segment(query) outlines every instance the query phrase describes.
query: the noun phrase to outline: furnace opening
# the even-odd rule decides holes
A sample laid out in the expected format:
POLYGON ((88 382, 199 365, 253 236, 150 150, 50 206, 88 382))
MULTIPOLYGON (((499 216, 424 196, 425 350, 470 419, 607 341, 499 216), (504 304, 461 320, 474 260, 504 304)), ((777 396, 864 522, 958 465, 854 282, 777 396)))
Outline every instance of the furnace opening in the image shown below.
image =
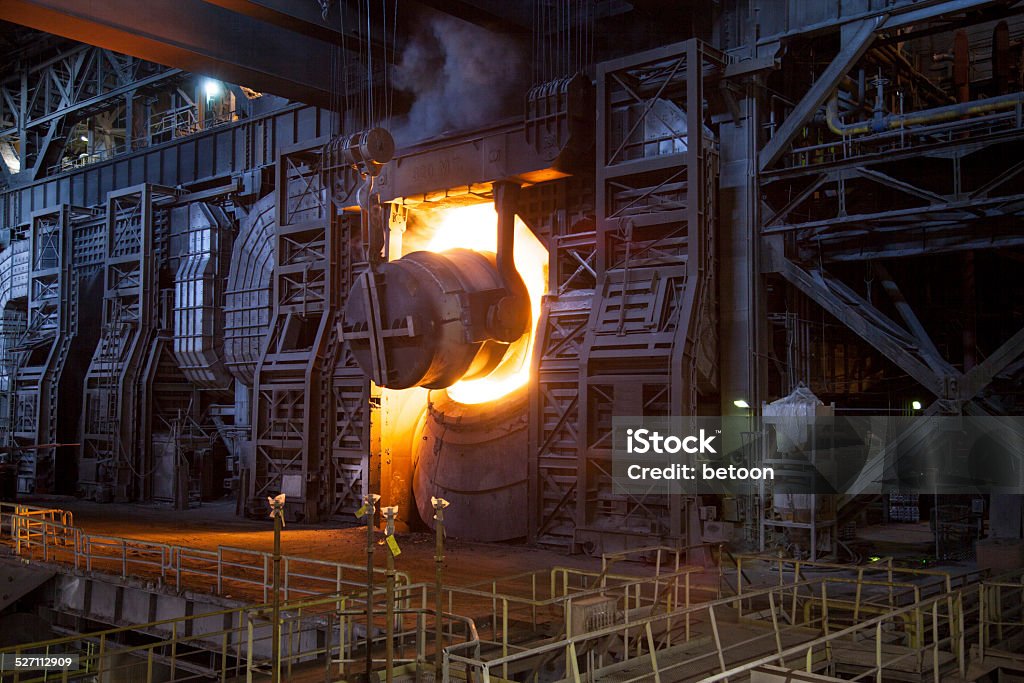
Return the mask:
MULTIPOLYGON (((448 395, 457 402, 468 404, 486 403, 504 397, 527 383, 530 375, 530 366, 543 295, 547 292, 548 270, 548 250, 517 215, 515 223, 514 263, 528 291, 531 319, 524 335, 509 345, 500 362, 486 376, 469 380, 459 380, 447 388, 448 395)), ((465 249, 493 254, 497 248, 497 215, 491 202, 471 205, 437 209, 417 213, 403 244, 403 254, 419 250, 435 252, 444 252, 454 249, 465 249)))

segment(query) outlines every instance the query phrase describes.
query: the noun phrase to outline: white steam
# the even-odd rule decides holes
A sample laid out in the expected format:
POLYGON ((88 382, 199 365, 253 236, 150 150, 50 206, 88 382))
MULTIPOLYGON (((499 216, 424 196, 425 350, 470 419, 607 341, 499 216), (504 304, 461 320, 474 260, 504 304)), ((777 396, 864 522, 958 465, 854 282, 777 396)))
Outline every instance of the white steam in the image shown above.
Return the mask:
POLYGON ((432 16, 421 25, 421 29, 411 40, 393 74, 394 86, 413 95, 413 103, 408 114, 393 122, 393 135, 400 146, 447 131, 471 128, 521 111, 521 101, 525 86, 524 61, 521 48, 516 41, 447 15, 432 16))

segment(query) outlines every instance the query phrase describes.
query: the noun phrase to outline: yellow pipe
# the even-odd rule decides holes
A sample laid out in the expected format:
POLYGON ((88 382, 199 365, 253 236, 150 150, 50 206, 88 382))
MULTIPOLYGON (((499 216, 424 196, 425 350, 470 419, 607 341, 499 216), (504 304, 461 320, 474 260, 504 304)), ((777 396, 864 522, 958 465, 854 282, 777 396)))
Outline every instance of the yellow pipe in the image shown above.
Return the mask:
POLYGON ((838 115, 838 96, 833 96, 826 106, 826 122, 830 130, 837 135, 846 137, 880 132, 913 126, 960 119, 975 115, 1010 109, 1024 104, 1024 93, 1014 93, 995 97, 949 105, 903 114, 890 114, 879 119, 849 124, 843 124, 838 115))

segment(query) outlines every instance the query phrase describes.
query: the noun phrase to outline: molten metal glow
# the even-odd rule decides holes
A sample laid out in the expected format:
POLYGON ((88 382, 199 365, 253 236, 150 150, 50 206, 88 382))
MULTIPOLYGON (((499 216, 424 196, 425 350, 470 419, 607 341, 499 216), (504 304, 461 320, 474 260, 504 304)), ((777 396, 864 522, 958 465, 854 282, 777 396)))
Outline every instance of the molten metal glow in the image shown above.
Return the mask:
MULTIPOLYGON (((484 378, 458 382, 447 389, 449 396, 458 402, 470 404, 486 403, 502 397, 527 383, 530 372, 530 365, 543 294, 547 291, 548 271, 548 252, 528 227, 517 217, 515 223, 514 261, 528 291, 532 317, 528 332, 510 346, 503 360, 493 372, 484 378)), ((443 251, 459 247, 482 251, 495 252, 497 241, 497 217, 493 204, 480 204, 449 209, 438 215, 433 236, 425 249, 432 251, 443 251)))

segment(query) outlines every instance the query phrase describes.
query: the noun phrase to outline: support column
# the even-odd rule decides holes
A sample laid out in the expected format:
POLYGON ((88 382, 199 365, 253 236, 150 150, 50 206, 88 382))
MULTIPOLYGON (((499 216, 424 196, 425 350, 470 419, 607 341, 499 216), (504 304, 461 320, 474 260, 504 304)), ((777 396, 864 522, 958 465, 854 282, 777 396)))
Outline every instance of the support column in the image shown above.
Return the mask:
POLYGON ((756 165, 757 133, 757 101, 749 96, 737 103, 741 118, 737 125, 723 123, 721 130, 719 263, 720 370, 722 415, 744 415, 746 410, 735 407, 734 400, 744 399, 753 407, 758 400, 757 352, 759 348, 757 323, 758 291, 760 287, 757 232, 759 213, 757 203, 756 179, 753 172, 756 165))

